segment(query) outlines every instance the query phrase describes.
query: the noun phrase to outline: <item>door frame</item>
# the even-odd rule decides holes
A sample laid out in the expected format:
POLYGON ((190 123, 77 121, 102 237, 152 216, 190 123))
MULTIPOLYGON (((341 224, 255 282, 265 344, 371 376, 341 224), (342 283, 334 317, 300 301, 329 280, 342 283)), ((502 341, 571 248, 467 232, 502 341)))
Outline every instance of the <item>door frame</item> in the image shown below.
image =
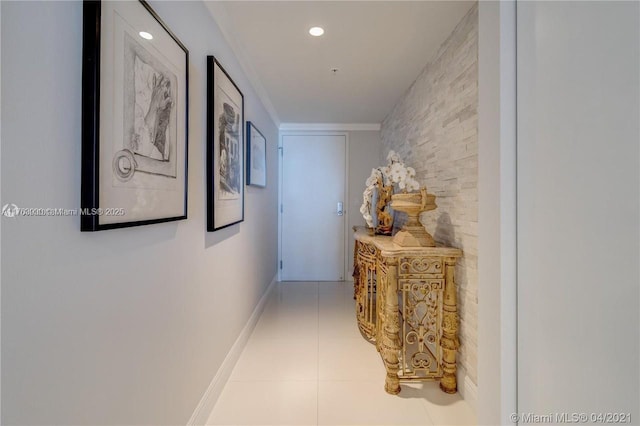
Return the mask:
POLYGON ((282 269, 280 266, 283 261, 282 256, 282 231, 283 227, 282 218, 283 167, 283 138, 286 136, 345 136, 345 155, 344 188, 345 200, 343 200, 343 215, 344 219, 343 242, 344 253, 343 266, 343 280, 348 282, 348 274, 349 270, 348 263, 348 255, 349 231, 348 226, 349 222, 347 218, 348 214, 347 209, 349 197, 349 187, 348 183, 349 169, 349 132, 341 131, 299 130, 279 130, 278 153, 278 254, 277 275, 278 281, 282 281, 282 269))
POLYGON ((478 3, 478 201, 478 357, 477 416, 478 424, 514 424, 512 413, 518 413, 517 316, 517 155, 516 27, 516 0, 484 1, 478 3))

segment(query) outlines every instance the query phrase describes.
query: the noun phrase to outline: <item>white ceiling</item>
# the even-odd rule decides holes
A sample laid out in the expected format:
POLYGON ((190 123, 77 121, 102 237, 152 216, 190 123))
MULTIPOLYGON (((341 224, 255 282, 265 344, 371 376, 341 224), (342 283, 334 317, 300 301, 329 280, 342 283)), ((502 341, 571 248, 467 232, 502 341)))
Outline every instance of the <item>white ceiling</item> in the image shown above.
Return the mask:
POLYGON ((468 1, 254 1, 218 1, 208 3, 209 8, 236 52, 260 96, 277 120, 287 123, 380 123, 400 97, 408 88, 474 2, 468 1), (309 36, 308 28, 319 25, 326 30, 322 37, 309 36), (335 76, 331 71, 332 67, 340 69, 335 76))

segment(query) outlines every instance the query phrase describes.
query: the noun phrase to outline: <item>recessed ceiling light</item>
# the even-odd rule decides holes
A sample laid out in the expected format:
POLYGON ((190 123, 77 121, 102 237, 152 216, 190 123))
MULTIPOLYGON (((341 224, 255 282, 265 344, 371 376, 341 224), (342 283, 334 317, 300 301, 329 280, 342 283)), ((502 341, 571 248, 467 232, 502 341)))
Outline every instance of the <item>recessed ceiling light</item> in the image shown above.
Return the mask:
POLYGON ((150 33, 142 31, 138 34, 143 38, 149 40, 153 39, 153 37, 150 33))
POLYGON ((320 36, 324 34, 324 29, 320 27, 313 27, 309 29, 309 33, 313 36, 320 36))

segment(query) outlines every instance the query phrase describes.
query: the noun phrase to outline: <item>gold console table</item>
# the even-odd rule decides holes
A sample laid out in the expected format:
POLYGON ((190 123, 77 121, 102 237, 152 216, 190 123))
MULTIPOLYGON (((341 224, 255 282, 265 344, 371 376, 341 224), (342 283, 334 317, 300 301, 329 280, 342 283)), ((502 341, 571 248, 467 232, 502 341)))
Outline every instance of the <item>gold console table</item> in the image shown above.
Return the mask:
POLYGON ((402 247, 392 242, 392 237, 369 235, 365 228, 354 227, 355 235, 354 266, 354 297, 356 301, 356 315, 359 328, 365 338, 374 343, 382 358, 386 369, 385 391, 397 395, 400 391, 400 381, 439 380, 441 389, 448 393, 456 393, 456 355, 459 344, 458 337, 458 321, 454 269, 456 261, 462 254, 460 249, 445 247, 402 247))

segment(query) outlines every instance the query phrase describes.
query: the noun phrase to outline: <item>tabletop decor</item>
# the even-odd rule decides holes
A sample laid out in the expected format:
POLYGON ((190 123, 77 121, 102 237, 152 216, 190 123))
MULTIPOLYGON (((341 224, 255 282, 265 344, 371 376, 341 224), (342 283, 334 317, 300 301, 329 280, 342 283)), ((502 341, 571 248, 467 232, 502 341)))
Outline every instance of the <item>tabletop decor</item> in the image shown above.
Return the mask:
POLYGON ((422 187, 418 193, 398 193, 391 196, 392 201, 391 205, 393 209, 407 214, 407 219, 402 228, 393 238, 393 242, 400 246, 407 247, 435 247, 435 243, 432 237, 426 230, 419 220, 419 216, 422 212, 433 210, 438 207, 435 203, 435 195, 431 194, 427 194, 426 188, 422 187))
POLYGON ((114 2, 84 1, 83 7, 82 143, 81 231, 94 231, 186 219, 187 213, 188 50, 146 2, 114 2))
POLYGON ((372 169, 371 175, 366 181, 366 186, 363 196, 363 202, 360 211, 367 223, 368 227, 375 229, 375 233, 379 235, 391 235, 393 228, 393 207, 390 203, 393 193, 395 189, 405 192, 419 189, 419 184, 414 178, 416 173, 414 169, 406 166, 397 153, 391 150, 387 157, 388 165, 372 169))
POLYGON ((207 56, 207 231, 215 231, 235 224, 244 220, 244 100, 242 93, 224 69, 213 56, 207 56))

